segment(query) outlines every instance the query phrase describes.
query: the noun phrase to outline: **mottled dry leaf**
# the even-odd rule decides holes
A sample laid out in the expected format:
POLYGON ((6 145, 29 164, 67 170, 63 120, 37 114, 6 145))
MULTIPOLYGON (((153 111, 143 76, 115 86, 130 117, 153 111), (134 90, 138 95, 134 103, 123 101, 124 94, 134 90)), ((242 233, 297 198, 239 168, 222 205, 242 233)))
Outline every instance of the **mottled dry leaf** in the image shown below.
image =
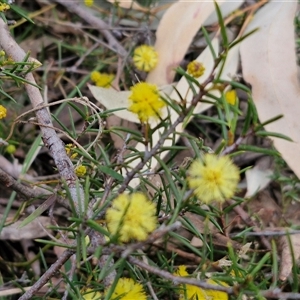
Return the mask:
POLYGON ((265 188, 271 181, 271 176, 273 175, 273 171, 270 166, 271 162, 270 157, 265 156, 256 162, 255 166, 251 169, 249 169, 245 172, 247 185, 247 189, 246 193, 244 197, 249 198, 253 196, 257 193, 265 188))
POLYGON ((296 63, 294 28, 294 19, 297 8, 297 2, 270 2, 263 7, 255 16, 247 29, 247 32, 259 27, 259 30, 249 37, 244 40, 241 45, 241 55, 244 79, 252 85, 253 97, 261 123, 280 115, 284 114, 283 118, 273 123, 266 125, 266 130, 283 134, 290 137, 294 142, 290 142, 277 138, 273 138, 275 146, 282 156, 300 179, 300 125, 299 121, 300 109, 300 89, 298 79, 298 71, 296 63))
POLYGON ((131 92, 129 91, 117 91, 112 88, 103 88, 88 84, 88 87, 95 98, 97 100, 108 110, 118 110, 113 112, 115 113, 113 114, 128 121, 138 123, 140 122, 137 115, 127 110, 129 103, 128 98, 131 92))
POLYGON ((49 217, 39 216, 41 217, 38 217, 30 223, 21 228, 19 228, 22 222, 21 220, 17 221, 14 223, 3 228, 0 235, 0 240, 13 240, 18 241, 24 239, 33 239, 43 237, 48 235, 44 229, 51 225, 51 221, 49 217))
MULTIPOLYGON (((224 3, 219 3, 222 16, 224 17, 228 15, 239 8, 244 2, 244 0, 237 0, 233 1, 228 1, 224 3)), ((203 26, 209 26, 213 24, 218 23, 218 17, 215 11, 213 12, 212 12, 210 16, 204 21, 203 26)))

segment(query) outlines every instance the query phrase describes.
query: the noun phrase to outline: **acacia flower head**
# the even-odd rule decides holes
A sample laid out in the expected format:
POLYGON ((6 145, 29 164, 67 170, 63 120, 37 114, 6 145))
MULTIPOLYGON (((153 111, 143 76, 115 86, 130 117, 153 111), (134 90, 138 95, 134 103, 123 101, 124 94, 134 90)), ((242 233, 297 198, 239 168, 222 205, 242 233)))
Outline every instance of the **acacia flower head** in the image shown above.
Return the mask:
POLYGON ((205 68, 202 63, 199 62, 195 60, 191 62, 187 65, 187 72, 192 76, 196 78, 198 78, 204 74, 205 70, 205 68))
POLYGON ((227 102, 228 103, 232 105, 235 105, 237 97, 236 91, 234 90, 230 90, 225 93, 225 98, 227 102))
POLYGON ((147 298, 142 285, 139 283, 134 282, 134 280, 130 278, 120 278, 110 299, 113 300, 117 299, 124 300, 146 300, 147 298))
POLYGON ((133 239, 140 241, 146 240, 147 236, 151 232, 155 229, 157 225, 156 208, 155 204, 148 200, 144 194, 140 193, 134 193, 130 195, 126 194, 122 194, 112 201, 112 207, 107 210, 106 215, 107 226, 109 231, 113 234, 119 234, 119 240, 123 242, 127 242, 133 239))
MULTIPOLYGON (((206 290, 199 287, 187 284, 181 284, 180 287, 179 295, 180 295, 179 299, 198 300, 228 300, 228 294, 224 292, 212 290, 206 290)), ((185 277, 189 276, 188 272, 186 270, 186 266, 183 265, 179 266, 177 272, 174 274, 181 277, 185 277)), ((218 285, 218 283, 211 279, 208 279, 206 282, 213 285, 218 285)), ((227 284, 223 282, 222 283, 223 286, 227 286, 227 284)))
POLYGON ((239 173, 239 169, 236 167, 228 156, 219 157, 214 154, 205 154, 202 159, 197 159, 193 161, 188 171, 187 181, 191 189, 194 189, 194 193, 199 199, 205 203, 208 203, 215 200, 216 201, 222 202, 229 198, 233 196, 235 192, 240 178, 239 173))
POLYGON ((0 119, 5 118, 7 114, 7 110, 4 106, 0 105, 0 119))
POLYGON ((93 5, 94 1, 95 0, 84 0, 85 5, 89 7, 93 5))
POLYGON ((156 67, 158 60, 158 54, 154 47, 147 45, 142 45, 136 48, 135 49, 133 55, 133 60, 135 67, 139 70, 143 71, 148 72, 152 70, 156 67))
POLYGON ((5 151, 9 154, 14 154, 16 151, 16 146, 12 144, 10 144, 6 147, 5 151))
POLYGON ((5 3, 0 3, 0 12, 4 12, 8 10, 9 8, 10 10, 10 5, 9 5, 5 3))
POLYGON ((144 82, 141 82, 131 87, 131 94, 129 97, 130 106, 129 106, 128 110, 138 115, 139 118, 142 123, 148 123, 150 118, 157 118, 161 115, 162 109, 166 104, 161 98, 157 86, 155 85, 144 82))
POLYGON ((77 157, 78 155, 78 153, 74 152, 73 151, 74 148, 78 148, 76 146, 70 143, 68 144, 67 145, 66 143, 65 148, 67 155, 69 155, 71 159, 73 159, 77 157))
POLYGON ((82 165, 79 165, 75 170, 75 174, 79 177, 83 177, 86 173, 86 167, 82 165))
POLYGON ((110 87, 112 82, 114 79, 114 75, 112 74, 105 73, 101 73, 97 71, 93 71, 90 76, 91 80, 96 84, 94 85, 101 87, 108 88, 110 87))

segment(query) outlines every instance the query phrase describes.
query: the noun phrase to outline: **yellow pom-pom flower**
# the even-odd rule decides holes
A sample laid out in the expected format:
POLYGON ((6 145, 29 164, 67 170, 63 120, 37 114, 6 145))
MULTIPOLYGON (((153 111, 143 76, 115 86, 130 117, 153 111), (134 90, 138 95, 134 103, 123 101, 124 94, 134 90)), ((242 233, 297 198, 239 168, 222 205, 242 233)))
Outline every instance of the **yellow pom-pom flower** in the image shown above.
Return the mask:
POLYGON ((64 146, 66 147, 65 148, 67 155, 69 155, 71 159, 73 159, 77 157, 78 155, 78 153, 74 152, 76 153, 72 153, 74 148, 78 148, 74 145, 72 144, 68 144, 64 146))
POLYGON ((128 110, 138 115, 139 118, 142 123, 149 122, 149 118, 158 118, 161 114, 162 109, 166 104, 160 97, 158 89, 156 85, 151 84, 143 82, 141 82, 130 88, 132 92, 129 98, 130 105, 128 110))
POLYGON ((4 12, 8 10, 9 8, 10 10, 10 5, 9 5, 5 3, 0 3, 0 12, 4 12))
POLYGON ((216 201, 222 202, 229 198, 233 196, 235 192, 240 178, 239 173, 239 169, 236 167, 228 156, 219 157, 213 154, 205 154, 202 159, 198 159, 193 162, 192 163, 188 171, 187 181, 191 189, 194 189, 194 193, 202 202, 207 203, 215 200, 216 201))
POLYGON ((235 105, 237 97, 236 91, 234 90, 230 90, 225 93, 225 98, 227 102, 228 103, 232 105, 235 105))
POLYGON ((96 84, 94 85, 101 87, 108 88, 110 87, 113 80, 114 80, 114 76, 113 74, 101 73, 97 71, 93 71, 90 76, 91 80, 96 84))
POLYGON ((204 74, 205 70, 205 68, 202 63, 199 62, 194 60, 195 61, 190 62, 187 67, 187 73, 196 78, 198 78, 204 74))
POLYGON ((146 45, 142 45, 136 48, 135 49, 133 55, 133 60, 135 67, 139 70, 143 71, 148 72, 152 70, 156 67, 158 60, 158 54, 152 46, 146 45))
POLYGON ((79 165, 75 170, 75 174, 79 177, 83 177, 86 173, 86 167, 82 165, 79 165))
MULTIPOLYGON (((228 294, 224 292, 212 290, 206 290, 199 287, 187 284, 181 284, 180 287, 179 295, 180 295, 179 299, 200 300, 228 300, 228 294)), ((185 277, 189 276, 188 272, 186 270, 186 266, 182 265, 183 266, 179 266, 177 272, 174 274, 181 277, 185 277)), ((209 278, 206 282, 213 285, 219 285, 214 280, 210 279, 209 278)), ((226 283, 222 282, 223 287, 224 286, 228 286, 226 283)))
POLYGON ((4 106, 0 105, 0 119, 5 118, 7 114, 7 110, 4 106))
POLYGON ((5 151, 9 154, 14 154, 16 152, 16 148, 15 145, 11 144, 10 144, 6 147, 5 151))
POLYGON ((89 7, 93 5, 94 1, 95 0, 84 0, 85 5, 89 7))
POLYGON ((146 300, 147 298, 146 294, 145 293, 141 284, 134 282, 134 280, 130 278, 120 278, 117 284, 113 293, 110 298, 112 300, 118 300, 116 299, 125 300, 146 300))
POLYGON ((133 239, 140 241, 147 240, 148 234, 155 230, 157 225, 156 208, 155 204, 149 201, 144 194, 140 193, 134 193, 130 195, 124 194, 119 195, 112 203, 112 207, 107 210, 106 215, 107 226, 109 231, 113 234, 119 234, 119 240, 123 242, 127 242, 133 239))

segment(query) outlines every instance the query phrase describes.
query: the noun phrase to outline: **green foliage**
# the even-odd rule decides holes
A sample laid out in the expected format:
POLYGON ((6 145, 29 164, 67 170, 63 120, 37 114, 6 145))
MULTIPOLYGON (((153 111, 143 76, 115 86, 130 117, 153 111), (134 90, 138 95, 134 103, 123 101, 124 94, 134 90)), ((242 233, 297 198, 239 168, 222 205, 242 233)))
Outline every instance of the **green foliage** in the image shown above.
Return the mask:
MULTIPOLYGON (((230 162, 245 153, 257 153, 275 158, 277 169, 274 178, 279 184, 293 187, 284 193, 285 198, 299 199, 299 181, 294 177, 281 174, 282 169, 286 167, 276 150, 261 143, 247 143, 248 138, 264 140, 271 136, 291 141, 288 136, 264 130, 265 125, 278 120, 279 116, 261 124, 248 86, 234 77, 231 81, 222 79, 228 55, 234 46, 243 41, 248 35, 232 42, 227 34, 227 29, 219 7, 215 3, 223 48, 217 53, 213 48, 208 31, 204 26, 199 33, 210 49, 214 62, 213 70, 207 80, 200 82, 181 67, 176 69, 178 75, 184 77, 193 96, 189 102, 177 87, 173 87, 180 99, 176 101, 168 94, 161 95, 161 100, 166 107, 166 114, 159 114, 156 110, 157 123, 152 123, 146 118, 142 123, 131 127, 126 123, 113 123, 114 114, 122 109, 99 108, 91 98, 88 102, 83 96, 89 93, 85 86, 89 80, 91 71, 116 71, 124 63, 119 88, 126 90, 136 79, 129 60, 125 63, 117 60, 114 50, 98 46, 90 50, 90 44, 83 41, 92 35, 92 30, 68 43, 68 36, 64 36, 65 40, 54 39, 49 50, 43 49, 40 54, 45 68, 35 87, 41 90, 46 88, 45 82, 50 79, 52 91, 65 100, 55 99, 44 107, 50 108, 56 131, 67 144, 71 144, 68 155, 74 167, 85 166, 88 172, 76 181, 81 207, 77 207, 67 183, 51 177, 57 171, 51 157, 46 157, 51 170, 44 181, 40 180, 39 185, 53 194, 68 211, 67 217, 61 216, 51 223, 51 234, 44 238, 34 239, 40 250, 33 259, 21 262, 7 261, 8 268, 3 276, 4 280, 14 277, 14 268, 19 268, 17 276, 26 271, 32 284, 36 280, 30 266, 34 261, 41 260, 43 273, 50 269, 49 251, 61 248, 70 252, 75 258, 64 263, 64 269, 58 271, 70 299, 84 299, 87 288, 100 293, 103 299, 111 299, 120 278, 127 277, 141 284, 150 300, 153 292, 158 299, 178 299, 180 291, 179 284, 167 277, 162 271, 167 271, 170 276, 174 275, 181 264, 192 265, 191 277, 203 282, 212 277, 218 287, 233 287, 231 299, 244 299, 244 294, 260 299, 265 299, 261 292, 279 286, 277 247, 275 241, 271 241, 272 248, 266 253, 256 248, 257 241, 247 235, 259 224, 254 222, 238 229, 236 218, 236 207, 242 207, 246 203, 240 186, 232 192, 237 196, 215 202, 216 197, 204 203, 190 187, 187 179, 190 175, 192 162, 196 159, 204 160, 205 155, 229 156, 230 162), (116 233, 110 232, 105 217, 115 198, 124 192, 133 195, 138 191, 146 195, 155 206, 158 229, 144 240, 131 240, 125 243, 120 239, 119 229, 116 233), (56 67, 60 71, 53 76, 46 71, 48 51, 56 58, 56 67), (227 98, 228 90, 234 90, 238 95, 232 104, 227 98), (200 104, 211 104, 211 109, 199 113, 196 107, 200 104), (73 69, 73 56, 82 62, 81 69, 73 69), (114 271, 115 275, 109 286, 104 282, 114 271), (65 55, 71 58, 72 66, 64 64, 65 55), (136 148, 137 142, 145 146, 142 152, 136 148), (140 259, 144 266, 131 262, 136 258, 140 259), (184 130, 176 131, 177 124, 182 124, 184 130), (131 181, 139 179, 139 185, 133 185, 131 181), (256 244, 245 251, 248 243, 256 244), (159 141, 155 140, 154 135, 159 135, 159 141), (80 193, 81 186, 84 194, 80 193)), ((13 62, 5 52, 0 59, 0 103, 12 110, 16 109, 16 116, 0 122, 1 138, 6 138, 24 152, 22 159, 24 175, 31 167, 43 172, 34 165, 43 159, 38 157, 42 147, 41 133, 35 131, 36 121, 28 121, 34 111, 23 114, 18 106, 19 98, 27 105, 29 101, 11 92, 11 88, 22 90, 27 81, 25 77, 29 72, 41 72, 28 53, 22 62, 13 62), (29 132, 19 124, 32 126, 29 132)), ((19 228, 26 226, 49 210, 58 214, 52 201, 32 199, 21 206, 15 215, 16 220, 23 215, 25 207, 36 202, 35 210, 20 222, 19 228)), ((206 176, 210 191, 217 189, 224 195, 224 182, 222 175, 230 172, 226 166, 216 175, 216 167, 204 161, 203 168, 198 175, 201 179, 206 176)), ((0 232, 8 223, 9 216, 16 195, 14 191, 10 196, 0 224, 0 232)), ((294 259, 293 284, 287 283, 287 288, 297 293, 299 272, 294 259)), ((44 297, 59 298, 63 293, 58 286, 52 285, 44 297)), ((35 25, 27 12, 15 5, 13 11, 35 25)), ((126 213, 131 211, 128 204, 118 226, 126 226, 126 213)), ((240 162, 241 180, 245 170, 251 168, 251 164, 240 162)), ((137 1, 144 7, 153 7, 157 1, 137 1)), ((122 45, 129 50, 132 45, 125 39, 122 45)), ((107 13, 116 12, 117 4, 111 6, 107 13)), ((113 18, 126 13, 120 8, 113 18)), ((6 153, 8 160, 12 160, 14 153, 6 153)))

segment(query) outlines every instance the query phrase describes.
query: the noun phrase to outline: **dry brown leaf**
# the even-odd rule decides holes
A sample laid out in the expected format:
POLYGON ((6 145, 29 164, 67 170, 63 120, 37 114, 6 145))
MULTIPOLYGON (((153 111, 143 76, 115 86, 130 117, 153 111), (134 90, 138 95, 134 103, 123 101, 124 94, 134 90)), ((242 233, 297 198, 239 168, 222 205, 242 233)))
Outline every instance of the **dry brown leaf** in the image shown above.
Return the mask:
POLYGON ((47 236, 46 230, 45 229, 49 226, 51 226, 51 221, 49 217, 41 216, 40 216, 28 224, 20 228, 20 226, 22 222, 22 220, 17 221, 14 223, 3 228, 0 235, 0 240, 13 240, 18 241, 24 239, 33 239, 42 237, 47 236))
POLYGON ((297 8, 297 2, 270 2, 263 7, 256 15, 248 27, 247 32, 259 27, 259 30, 249 37, 244 40, 241 44, 241 55, 244 78, 252 85, 253 97, 261 123, 282 114, 283 118, 275 122, 265 126, 266 130, 283 134, 290 137, 294 143, 281 139, 273 138, 275 146, 290 167, 300 179, 300 125, 299 121, 300 109, 299 98, 300 100, 300 89, 298 79, 298 71, 296 63, 294 28, 294 19, 297 8))
MULTIPOLYGON (((239 243, 230 239, 218 231, 214 225, 210 222, 209 222, 201 216, 198 215, 190 212, 185 212, 185 216, 193 226, 200 234, 206 235, 211 235, 212 241, 214 245, 227 248, 229 243, 236 249, 241 249, 242 245, 239 243)), ((191 244, 196 247, 201 247, 203 244, 202 240, 194 236, 191 240, 191 244)), ((180 217, 179 220, 181 219, 180 217)))
POLYGON ((270 166, 271 162, 270 157, 264 156, 256 162, 255 166, 251 169, 249 169, 245 172, 247 185, 247 189, 246 193, 244 197, 249 198, 253 196, 257 193, 265 188, 271 181, 271 177, 274 173, 270 166))
MULTIPOLYGON (((178 67, 193 39, 195 35, 208 17, 210 17, 215 10, 214 3, 213 1, 209 2, 203 1, 187 2, 184 0, 180 0, 170 7, 163 16, 157 30, 155 48, 159 55, 159 60, 158 64, 154 70, 150 72, 147 78, 147 82, 154 83, 158 85, 164 85, 172 82, 175 74, 174 68, 178 67)), ((216 1, 222 8, 227 5, 228 0, 216 1)), ((241 3, 244 1, 236 1, 241 3)))
POLYGON ((175 74, 174 68, 178 67, 196 33, 202 24, 214 10, 214 2, 188 2, 178 1, 169 8, 163 16, 157 30, 155 48, 159 55, 159 62, 155 69, 148 74, 147 81, 159 85, 168 84, 172 82, 175 74))
MULTIPOLYGON (((219 3, 222 16, 224 17, 228 15, 239 8, 242 4, 245 1, 243 0, 236 0, 234 1, 228 1, 225 3, 219 3)), ((204 21, 203 26, 209 26, 213 24, 218 23, 218 17, 216 11, 212 12, 210 16, 204 21)))
POLYGON ((280 256, 281 260, 280 262, 279 279, 283 281, 285 281, 291 273, 293 265, 293 255, 296 262, 300 257, 300 234, 293 234, 289 236, 281 236, 278 241, 279 246, 280 250, 280 256))

